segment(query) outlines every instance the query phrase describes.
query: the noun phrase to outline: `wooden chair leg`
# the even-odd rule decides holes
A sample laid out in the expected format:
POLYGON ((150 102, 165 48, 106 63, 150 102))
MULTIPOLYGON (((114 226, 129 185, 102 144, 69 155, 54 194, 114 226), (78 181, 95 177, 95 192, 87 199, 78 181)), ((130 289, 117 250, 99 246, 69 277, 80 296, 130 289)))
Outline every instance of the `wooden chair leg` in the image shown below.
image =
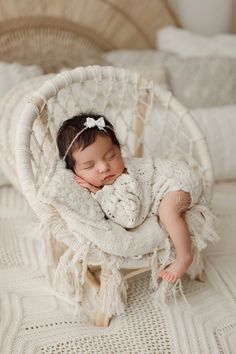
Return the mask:
POLYGON ((101 327, 108 327, 110 319, 110 317, 103 313, 98 309, 97 311, 95 325, 101 327))
POLYGON ((203 271, 199 273, 195 276, 195 280, 202 282, 205 282, 204 271, 203 271))
POLYGON ((103 300, 104 295, 105 287, 106 282, 109 277, 111 273, 111 270, 105 267, 101 267, 100 282, 100 287, 98 299, 97 309, 95 323, 96 326, 106 327, 109 325, 110 317, 103 312, 101 310, 101 304, 103 300))

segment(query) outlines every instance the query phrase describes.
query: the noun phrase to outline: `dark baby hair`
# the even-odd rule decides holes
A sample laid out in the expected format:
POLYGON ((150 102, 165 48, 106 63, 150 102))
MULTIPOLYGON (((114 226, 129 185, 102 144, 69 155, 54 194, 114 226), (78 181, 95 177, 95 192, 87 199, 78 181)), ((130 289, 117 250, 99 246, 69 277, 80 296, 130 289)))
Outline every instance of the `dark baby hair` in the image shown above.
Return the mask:
POLYGON ((113 126, 107 119, 104 115, 88 112, 90 113, 82 113, 64 121, 60 127, 57 134, 57 146, 59 151, 59 155, 61 159, 65 156, 67 150, 77 133, 83 130, 85 127, 84 123, 88 117, 98 120, 101 117, 103 117, 105 122, 105 131, 101 130, 97 127, 89 128, 86 129, 78 136, 68 152, 65 159, 66 167, 74 172, 74 166, 75 162, 72 155, 75 148, 81 148, 82 150, 93 143, 98 135, 103 136, 107 136, 111 139, 114 144, 120 148, 120 144, 113 130, 113 126))

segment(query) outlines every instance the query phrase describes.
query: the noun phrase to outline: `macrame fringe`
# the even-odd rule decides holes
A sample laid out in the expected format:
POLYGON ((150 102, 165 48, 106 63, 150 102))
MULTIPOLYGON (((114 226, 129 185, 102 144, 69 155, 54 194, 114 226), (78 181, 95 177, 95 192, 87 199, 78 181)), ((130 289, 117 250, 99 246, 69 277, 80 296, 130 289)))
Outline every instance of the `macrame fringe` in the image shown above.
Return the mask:
POLYGON ((204 265, 202 252, 200 251, 195 247, 193 250, 193 259, 191 264, 186 273, 190 278, 190 279, 194 280, 198 275, 202 274, 202 273, 204 269, 204 265))
POLYGON ((209 241, 213 243, 219 241, 219 236, 216 231, 217 221, 216 217, 212 214, 208 207, 203 204, 198 204, 200 205, 195 205, 192 209, 188 210, 186 214, 186 220, 189 226, 191 234, 195 235, 192 239, 193 245, 200 251, 206 248, 209 241))
POLYGON ((42 241, 42 247, 43 257, 46 257, 46 266, 55 266, 57 265, 59 260, 56 251, 56 242, 51 233, 51 229, 49 220, 46 222, 41 222, 39 225, 39 233, 42 241))
MULTIPOLYGON (((71 301, 74 305, 76 313, 80 313, 79 305, 83 300, 83 286, 85 281, 88 264, 88 260, 91 243, 87 242, 81 245, 75 253, 70 249, 69 247, 59 259, 55 253, 55 246, 56 240, 54 240, 51 234, 51 229, 49 219, 47 222, 40 225, 40 233, 44 242, 43 243, 43 251, 47 258, 47 263, 56 267, 56 269, 53 280, 53 287, 59 294, 67 300, 71 301)), ((101 307, 103 312, 107 314, 110 317, 114 315, 124 313, 127 299, 127 285, 120 271, 114 266, 105 284, 102 299, 101 307)))
POLYGON ((74 255, 72 250, 68 249, 60 259, 54 277, 53 284, 54 288, 62 294, 69 298, 73 298, 79 302, 82 302, 83 298, 83 287, 87 270, 87 266, 90 246, 90 242, 87 242, 79 247, 78 251, 74 255))
POLYGON ((85 281, 85 277, 88 267, 88 260, 91 243, 92 242, 87 242, 85 243, 79 247, 78 251, 75 254, 71 261, 70 266, 71 271, 77 272, 76 271, 78 268, 78 262, 81 268, 81 275, 80 282, 83 286, 85 281))
POLYGON ((123 275, 117 268, 113 268, 105 283, 104 287, 103 292, 101 296, 102 301, 101 306, 102 311, 110 317, 114 315, 118 315, 124 313, 126 305, 127 299, 127 283, 124 279, 123 275))
MULTIPOLYGON (((52 219, 40 225, 40 233, 43 239, 44 253, 47 257, 47 265, 53 265, 56 269, 53 281, 53 287, 62 296, 72 301, 75 307, 76 312, 80 312, 78 307, 83 300, 83 287, 86 280, 86 275, 91 246, 91 242, 85 242, 77 248, 73 250, 69 248, 65 250, 58 249, 58 242, 52 237, 51 226, 53 221, 53 216, 52 219)), ((186 219, 191 229, 194 259, 188 271, 189 277, 194 278, 203 268, 203 264, 201 252, 207 245, 208 241, 215 242, 220 240, 215 230, 216 218, 203 203, 195 206, 186 213, 186 219)), ((162 248, 156 248, 151 256, 151 288, 155 290, 153 296, 154 302, 160 304, 177 303, 177 299, 182 298, 188 304, 182 288, 181 280, 178 280, 173 284, 158 278, 158 274, 173 261, 171 251, 171 243, 167 236, 165 243, 162 248)), ((100 299, 101 299, 101 310, 110 317, 124 312, 127 299, 127 284, 117 266, 111 266, 111 272, 105 282, 100 299)))
POLYGON ((56 291, 68 298, 72 298, 75 294, 78 300, 80 300, 80 296, 78 296, 80 291, 79 282, 79 276, 78 272, 71 272, 70 265, 71 260, 73 256, 73 252, 69 249, 67 249, 67 250, 62 257, 61 257, 55 272, 53 282, 53 286, 56 291))
POLYGON ((179 304, 179 300, 182 299, 187 306, 190 307, 190 305, 186 298, 183 290, 182 283, 181 279, 178 279, 175 283, 171 283, 165 280, 162 280, 158 289, 152 295, 152 300, 155 306, 160 306, 173 304, 177 305, 179 304))
POLYGON ((169 241, 167 237, 165 243, 165 247, 164 249, 160 251, 158 247, 154 249, 153 255, 151 257, 151 278, 150 287, 155 290, 157 289, 159 285, 158 286, 159 281, 158 276, 161 271, 171 263, 171 246, 169 241), (160 253, 162 252, 163 254, 160 253))

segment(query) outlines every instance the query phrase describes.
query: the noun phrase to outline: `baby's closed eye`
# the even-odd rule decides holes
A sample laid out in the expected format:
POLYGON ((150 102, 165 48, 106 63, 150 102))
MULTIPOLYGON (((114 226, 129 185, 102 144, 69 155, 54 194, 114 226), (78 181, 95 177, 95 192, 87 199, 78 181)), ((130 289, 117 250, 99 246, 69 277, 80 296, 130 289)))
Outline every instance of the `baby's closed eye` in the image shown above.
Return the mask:
POLYGON ((86 170, 91 169, 95 166, 93 164, 88 166, 87 166, 82 169, 86 170))
POLYGON ((114 153, 107 155, 106 158, 107 159, 109 160, 114 158, 116 155, 116 153, 114 153))

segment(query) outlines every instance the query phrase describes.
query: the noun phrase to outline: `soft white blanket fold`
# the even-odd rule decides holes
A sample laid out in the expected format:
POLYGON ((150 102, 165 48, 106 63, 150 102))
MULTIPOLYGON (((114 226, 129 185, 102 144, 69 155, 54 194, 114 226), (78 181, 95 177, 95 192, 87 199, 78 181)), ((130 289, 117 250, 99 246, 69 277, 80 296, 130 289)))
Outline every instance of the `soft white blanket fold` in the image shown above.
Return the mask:
MULTIPOLYGON (((51 236, 51 227, 56 223, 61 224, 60 217, 63 221, 63 233, 70 234, 73 240, 71 244, 67 244, 65 252, 60 254, 56 264, 56 270, 54 278, 54 288, 67 298, 81 302, 83 307, 83 294, 81 290, 84 285, 87 268, 90 264, 100 266, 104 264, 111 272, 106 284, 106 291, 102 299, 101 307, 102 311, 110 316, 124 312, 127 293, 127 285, 122 273, 121 268, 135 268, 145 266, 151 266, 151 283, 153 288, 157 289, 156 300, 164 301, 170 290, 165 287, 158 289, 158 272, 172 262, 174 255, 170 240, 165 232, 158 223, 157 214, 159 204, 162 197, 170 190, 189 189, 194 203, 198 200, 200 191, 197 183, 193 183, 191 189, 191 175, 181 164, 173 165, 169 161, 164 169, 161 160, 153 170, 152 160, 143 161, 143 166, 135 169, 135 158, 133 164, 131 159, 128 168, 132 178, 138 177, 142 193, 144 209, 140 211, 146 215, 147 211, 146 205, 150 205, 150 198, 153 198, 153 204, 145 220, 135 227, 127 229, 110 219, 106 219, 101 207, 88 191, 80 186, 75 182, 73 173, 65 168, 65 164, 60 160, 56 160, 39 190, 38 196, 41 201, 53 206, 59 219, 50 218, 45 222, 43 234, 49 252, 55 253, 55 243, 51 236), (154 183, 156 174, 160 170, 164 171, 162 177, 157 179, 158 183, 154 183), (183 184, 179 185, 180 180, 183 184)), ((205 248, 209 240, 215 242, 218 238, 214 230, 213 216, 204 202, 204 198, 200 198, 186 214, 186 218, 192 239, 193 251, 193 261, 187 273, 193 278, 204 268, 200 251, 205 248)), ((172 290, 175 298, 175 285, 172 290)), ((181 290, 181 281, 179 280, 181 290)))
POLYGON ((221 57, 236 58, 236 36, 232 34, 224 34, 216 35, 209 37, 198 34, 182 29, 170 26, 166 26, 168 27, 164 27, 157 32, 157 47, 162 51, 167 52, 171 52, 177 54, 181 57, 212 57, 216 56, 221 57))
POLYGON ((127 171, 117 178, 113 184, 105 186, 93 195, 95 200, 99 202, 106 216, 113 221, 126 228, 133 228, 142 224, 148 218, 155 215, 158 216, 159 203, 168 192, 182 190, 190 193, 191 201, 191 206, 195 205, 200 199, 203 192, 201 180, 197 166, 189 166, 183 161, 174 161, 157 158, 131 158, 125 160, 125 166, 127 171))
POLYGON ((44 202, 51 204, 55 207, 67 224, 69 230, 79 241, 83 242, 86 240, 91 242, 97 246, 103 251, 113 255, 125 257, 141 255, 152 252, 157 247, 161 247, 166 237, 163 231, 157 221, 157 216, 147 218, 142 224, 135 228, 127 230, 120 225, 111 220, 107 220, 101 208, 98 203, 86 189, 81 187, 75 182, 73 173, 65 168, 64 162, 57 160, 45 181, 39 190, 39 198, 44 202))
MULTIPOLYGON (((131 184, 136 180, 139 185, 138 194, 142 203, 141 212, 138 211, 132 228, 127 229, 111 219, 106 219, 103 210, 88 190, 79 186, 74 180, 73 173, 65 168, 64 162, 60 161, 56 161, 44 182, 39 191, 39 198, 43 201, 53 205, 66 222, 69 231, 82 243, 89 241, 98 247, 103 251, 111 255, 126 257, 138 256, 150 253, 157 247, 163 249, 166 238, 166 235, 158 222, 157 218, 160 201, 168 191, 182 189, 190 192, 192 200, 196 205, 201 195, 201 189, 197 182, 198 176, 193 174, 183 162, 174 162, 158 159, 154 160, 150 159, 130 159, 125 162, 128 167, 131 184), (142 220, 137 222, 137 216, 142 220)), ((200 250, 207 240, 215 240, 214 231, 211 225, 205 226, 211 221, 210 212, 206 206, 200 204, 200 210, 199 205, 193 206, 186 216, 187 221, 193 237, 198 238, 194 242, 200 250)), ((129 216, 134 212, 129 210, 121 215, 128 220, 129 224, 129 216)), ((108 207, 110 202, 105 188, 105 198, 108 202, 108 207)))

